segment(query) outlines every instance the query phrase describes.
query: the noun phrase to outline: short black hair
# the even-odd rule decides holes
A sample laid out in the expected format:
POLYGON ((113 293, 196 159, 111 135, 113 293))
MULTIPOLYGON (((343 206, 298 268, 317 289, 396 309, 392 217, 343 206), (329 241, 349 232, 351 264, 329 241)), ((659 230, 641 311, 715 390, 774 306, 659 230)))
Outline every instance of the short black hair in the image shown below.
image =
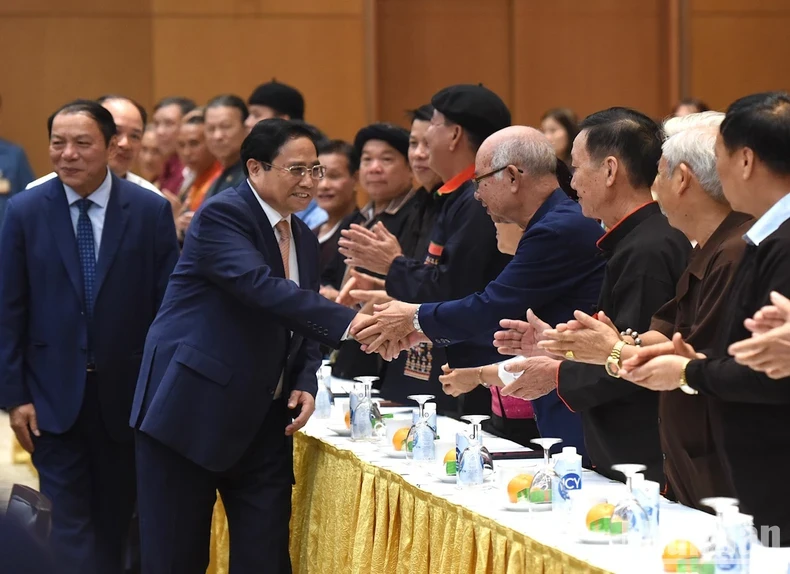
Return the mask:
POLYGON ((353 175, 359 170, 360 162, 360 157, 358 152, 354 146, 348 142, 338 139, 319 142, 318 147, 318 155, 325 154, 337 154, 345 156, 347 160, 349 173, 353 175))
POLYGON ((406 111, 412 122, 417 121, 425 121, 429 122, 432 120, 434 109, 431 104, 424 104, 415 109, 406 111))
POLYGON ((746 146, 775 173, 783 176, 790 175, 790 94, 782 91, 773 91, 754 94, 738 99, 728 107, 725 117, 720 126, 720 131, 724 145, 730 153, 746 146))
POLYGON ((316 143, 312 133, 303 123, 279 118, 270 118, 258 122, 243 141, 241 149, 241 160, 245 175, 249 175, 247 165, 247 160, 252 159, 265 163, 271 163, 287 142, 297 138, 306 137, 316 146, 316 143))
POLYGON ((84 113, 93 119, 97 124, 107 146, 111 140, 117 133, 117 128, 111 113, 95 100, 77 99, 64 105, 54 112, 47 120, 48 135, 51 139, 53 122, 56 116, 62 114, 71 114, 84 113))
POLYGON ((196 107, 196 103, 191 99, 180 96, 174 96, 161 99, 153 108, 153 113, 164 107, 175 105, 179 106, 183 115, 187 114, 196 107))
POLYGON ((207 103, 204 109, 207 112, 210 108, 223 107, 230 107, 238 109, 240 113, 242 123, 246 120, 249 115, 248 109, 243 99, 236 95, 232 94, 224 94, 222 95, 216 96, 207 103))
POLYGON ((675 116, 678 110, 681 106, 694 106, 698 112, 704 112, 710 110, 709 106, 699 98, 688 97, 682 99, 677 103, 673 109, 672 115, 675 116))
POLYGON ((144 127, 148 124, 148 116, 146 111, 144 107, 134 100, 128 97, 120 95, 113 94, 109 94, 98 97, 96 101, 102 105, 108 101, 117 100, 125 100, 134 105, 140 114, 142 121, 144 127))
POLYGON ((248 100, 249 106, 256 105, 265 106, 271 108, 279 116, 288 115, 291 120, 303 120, 305 107, 304 97, 298 89, 274 80, 260 85, 253 91, 248 100))
POLYGON ((613 156, 619 159, 626 167, 629 181, 634 188, 650 187, 655 179, 662 150, 663 132, 661 127, 647 115, 633 109, 622 107, 614 107, 592 114, 583 120, 579 126, 580 132, 586 131, 586 148, 592 158, 601 161, 608 156, 613 156))
POLYGON ((319 128, 312 124, 300 119, 294 119, 289 120, 303 127, 312 133, 312 137, 317 146, 325 142, 329 141, 329 139, 319 128))

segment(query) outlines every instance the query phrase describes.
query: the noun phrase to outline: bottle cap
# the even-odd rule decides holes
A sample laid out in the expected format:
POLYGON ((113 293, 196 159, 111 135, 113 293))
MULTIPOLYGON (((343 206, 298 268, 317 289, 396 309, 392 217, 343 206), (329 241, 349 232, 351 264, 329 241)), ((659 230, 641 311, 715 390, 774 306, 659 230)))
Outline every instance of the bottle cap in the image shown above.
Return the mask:
POLYGON ((577 451, 575 447, 571 446, 565 446, 567 447, 563 447, 562 452, 563 455, 577 455, 577 451))
POLYGON ((424 408, 425 412, 434 413, 436 412, 437 404, 432 402, 428 402, 424 404, 424 408))
POLYGON ((636 473, 631 477, 632 483, 633 485, 640 484, 644 482, 645 480, 645 476, 641 473, 636 473))

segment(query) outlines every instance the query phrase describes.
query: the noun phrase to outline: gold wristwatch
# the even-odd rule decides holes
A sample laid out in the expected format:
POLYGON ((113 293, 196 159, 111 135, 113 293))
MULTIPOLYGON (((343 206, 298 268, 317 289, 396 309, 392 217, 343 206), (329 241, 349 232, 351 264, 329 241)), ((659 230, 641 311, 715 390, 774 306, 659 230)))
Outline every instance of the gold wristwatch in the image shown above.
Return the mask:
POLYGON ((690 361, 687 361, 683 366, 681 371, 679 385, 680 390, 687 394, 691 395, 695 395, 699 394, 699 391, 690 387, 688 384, 686 374, 686 369, 690 361))
POLYGON ((607 374, 615 378, 620 378, 619 372, 622 366, 621 363, 621 358, 622 350, 626 344, 624 341, 620 340, 614 346, 609 356, 606 360, 605 367, 607 374))

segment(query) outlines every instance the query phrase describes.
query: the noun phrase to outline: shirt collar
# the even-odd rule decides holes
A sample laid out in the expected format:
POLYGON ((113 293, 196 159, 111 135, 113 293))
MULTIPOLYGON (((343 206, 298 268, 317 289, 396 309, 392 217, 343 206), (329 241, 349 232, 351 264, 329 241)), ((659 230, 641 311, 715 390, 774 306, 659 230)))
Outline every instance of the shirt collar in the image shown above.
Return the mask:
POLYGON ((453 177, 442 185, 436 192, 440 195, 444 195, 449 194, 455 191, 468 181, 474 177, 475 166, 472 164, 461 172, 453 177))
POLYGON ((723 242, 727 240, 736 229, 748 223, 751 219, 749 215, 732 210, 713 233, 705 244, 701 247, 697 246, 692 253, 688 266, 689 273, 695 276, 699 280, 703 279, 711 259, 715 256, 723 242))
MULTIPOLYGON (((107 174, 105 178, 96 190, 86 197, 86 199, 90 199, 92 203, 102 208, 105 208, 109 199, 112 186, 112 179, 110 170, 107 167, 107 174)), ((64 189, 66 194, 68 203, 70 206, 83 198, 72 188, 65 184, 63 184, 64 189)))
POLYGON ((759 218, 748 232, 744 235, 744 239, 749 245, 757 246, 768 237, 772 234, 786 221, 790 218, 790 192, 768 210, 763 216, 759 218))
POLYGON ((562 189, 558 188, 552 192, 538 209, 530 220, 525 229, 525 231, 541 220, 553 207, 567 197, 565 193, 562 189))
POLYGON ((280 221, 284 220, 288 221, 289 225, 291 224, 291 215, 284 217, 276 210, 263 200, 257 192, 248 178, 247 182, 254 196, 263 210, 272 228, 274 228, 280 221))
MULTIPOLYGON (((412 188, 409 192, 399 197, 394 198, 388 202, 387 207, 380 214, 396 215, 399 211, 417 193, 417 189, 412 188)), ((368 221, 375 217, 375 210, 373 202, 370 202, 360 210, 368 221)))
POLYGON ((650 201, 638 207, 629 213, 610 229, 598 240, 597 244, 598 248, 605 252, 610 252, 614 250, 618 243, 642 222, 654 214, 661 213, 658 203, 654 201, 650 201))

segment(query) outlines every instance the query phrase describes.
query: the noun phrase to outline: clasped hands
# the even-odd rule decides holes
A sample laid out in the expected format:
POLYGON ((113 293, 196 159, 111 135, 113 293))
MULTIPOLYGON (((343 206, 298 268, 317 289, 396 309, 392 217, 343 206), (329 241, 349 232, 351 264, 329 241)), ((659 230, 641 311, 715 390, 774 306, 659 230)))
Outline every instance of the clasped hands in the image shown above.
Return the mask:
POLYGON ((428 338, 417 332, 414 326, 414 317, 417 311, 417 305, 395 301, 391 301, 383 304, 373 305, 374 315, 359 314, 352 324, 350 334, 361 343, 362 350, 369 354, 377 352, 386 360, 390 361, 397 357, 401 352, 421 342, 430 342, 428 338))

